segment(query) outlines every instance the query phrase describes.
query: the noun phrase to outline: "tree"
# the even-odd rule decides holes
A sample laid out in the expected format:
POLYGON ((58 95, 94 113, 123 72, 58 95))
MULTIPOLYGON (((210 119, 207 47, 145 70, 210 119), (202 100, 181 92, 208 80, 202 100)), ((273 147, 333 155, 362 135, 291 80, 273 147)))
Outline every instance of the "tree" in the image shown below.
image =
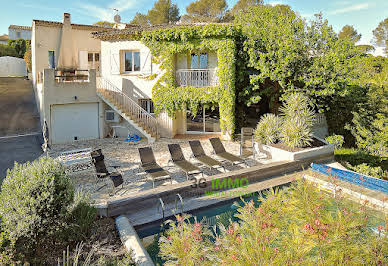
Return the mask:
POLYGON ((339 38, 342 39, 349 38, 355 43, 359 41, 361 37, 361 34, 358 34, 354 27, 349 25, 345 25, 341 30, 338 35, 339 38))
POLYGON ((386 18, 386 19, 380 22, 378 26, 374 31, 373 29, 374 41, 376 44, 376 45, 384 47, 384 51, 387 56, 388 54, 388 18, 386 18))
POLYGON ((263 4, 263 0, 238 0, 238 1, 234 6, 232 9, 232 13, 235 14, 239 13, 238 12, 246 10, 249 7, 263 4))
POLYGON ((113 23, 106 21, 99 21, 93 24, 93 25, 102 27, 107 28, 112 28, 114 24, 115 23, 113 23))
MULTIPOLYGON (((149 21, 152 25, 165 24, 173 23, 177 22, 180 18, 179 14, 179 10, 176 4, 172 4, 170 0, 158 0, 154 5, 152 9, 148 11, 147 17, 149 21)), ((139 14, 139 19, 142 18, 139 14)), ((145 20, 141 20, 142 23, 145 20)))
POLYGON ((357 45, 356 47, 358 48, 361 53, 367 53, 375 51, 375 47, 372 45, 357 45))
POLYGON ((227 9, 227 4, 225 0, 198 0, 191 3, 186 7, 187 15, 184 16, 184 20, 191 22, 221 22, 226 13, 227 9))
POLYGON ((26 51, 29 45, 29 41, 27 41, 23 39, 18 39, 16 40, 9 40, 8 42, 8 46, 12 48, 16 51, 17 55, 17 57, 22 58, 23 58, 26 51))
POLYGON ((7 45, 1 44, 0 45, 0 57, 5 56, 18 57, 18 53, 17 52, 14 48, 7 45))
POLYGON ((148 16, 139 12, 137 12, 135 16, 130 23, 130 24, 137 25, 149 25, 149 23, 148 16))

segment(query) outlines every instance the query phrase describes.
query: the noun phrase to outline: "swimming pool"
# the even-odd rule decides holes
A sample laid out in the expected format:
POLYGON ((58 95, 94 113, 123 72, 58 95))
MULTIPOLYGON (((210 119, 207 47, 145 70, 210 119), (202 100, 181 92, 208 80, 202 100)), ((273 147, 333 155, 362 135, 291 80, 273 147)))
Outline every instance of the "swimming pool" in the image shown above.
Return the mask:
MULTIPOLYGON (((194 222, 194 216, 199 221, 209 226, 212 226, 218 223, 221 223, 228 226, 230 220, 235 221, 239 220, 234 215, 239 207, 244 205, 244 202, 254 201, 256 207, 260 205, 260 193, 258 192, 253 196, 249 196, 241 198, 236 198, 213 205, 187 212, 192 215, 191 221, 194 222)), ((166 228, 162 228, 162 221, 160 220, 155 222, 135 227, 137 233, 147 251, 156 265, 163 265, 164 261, 158 256, 159 251, 158 242, 160 236, 166 228)), ((289 184, 279 186, 279 188, 290 186, 289 184)), ((175 220, 175 217, 167 217, 166 220, 170 219, 175 220)))

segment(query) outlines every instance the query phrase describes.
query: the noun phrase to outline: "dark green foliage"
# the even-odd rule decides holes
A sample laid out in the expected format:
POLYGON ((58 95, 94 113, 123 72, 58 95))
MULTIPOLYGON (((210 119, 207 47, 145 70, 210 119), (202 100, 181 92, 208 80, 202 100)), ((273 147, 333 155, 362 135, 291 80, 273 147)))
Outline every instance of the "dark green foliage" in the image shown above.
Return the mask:
POLYGON ((154 3, 154 5, 152 9, 148 11, 148 13, 147 17, 150 23, 150 24, 154 25, 163 24, 174 23, 178 21, 180 17, 179 14, 179 10, 176 4, 172 4, 170 0, 159 0, 154 3))
POLYGON ((355 43, 359 41, 361 37, 361 34, 358 34, 356 30, 355 30, 353 26, 349 25, 345 25, 341 30, 338 35, 339 38, 342 39, 348 38, 353 42, 355 43))
POLYGON ((130 24, 139 25, 149 25, 149 23, 148 16, 139 12, 137 12, 135 16, 130 23, 130 24))
POLYGON ((349 169, 363 174, 372 176, 378 178, 388 179, 388 158, 375 155, 357 149, 351 148, 343 148, 335 150, 335 160, 340 162, 344 164, 349 169))
POLYGON ((342 147, 344 143, 344 137, 341 135, 333 135, 326 137, 325 140, 327 143, 334 145, 335 149, 338 149, 342 148, 342 147))
POLYGON ((25 53, 29 48, 30 50, 30 42, 31 41, 22 39, 18 39, 16 40, 9 40, 8 42, 8 46, 13 48, 16 51, 17 57, 22 58, 23 58, 25 53))
POLYGON ((15 258, 25 261, 34 262, 43 261, 49 250, 56 245, 65 245, 70 242, 77 241, 85 237, 96 216, 96 210, 89 206, 84 197, 77 197, 74 202, 74 190, 70 178, 66 176, 63 166, 57 161, 48 157, 43 157, 31 163, 21 164, 16 163, 13 169, 8 171, 7 175, 2 184, 0 195, 0 207, 1 227, 4 233, 3 237, 8 244, 4 250, 15 258))
POLYGON ((186 8, 187 13, 184 17, 184 21, 195 22, 221 22, 227 10, 227 4, 225 0, 197 0, 190 3, 186 8))
POLYGON ((5 56, 18 57, 18 53, 14 48, 7 45, 1 44, 0 45, 0 57, 3 56, 5 56))

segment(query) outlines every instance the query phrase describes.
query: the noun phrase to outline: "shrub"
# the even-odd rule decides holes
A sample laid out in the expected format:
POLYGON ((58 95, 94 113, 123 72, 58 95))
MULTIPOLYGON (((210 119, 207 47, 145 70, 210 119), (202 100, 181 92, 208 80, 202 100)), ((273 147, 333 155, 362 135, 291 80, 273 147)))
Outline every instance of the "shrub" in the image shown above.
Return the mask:
POLYGON ((342 147, 344 143, 344 137, 341 135, 332 135, 327 137, 326 136, 325 141, 329 143, 329 144, 333 144, 336 150, 337 149, 342 148, 342 147))
POLYGON ((344 165, 351 170, 362 174, 374 177, 388 180, 388 171, 384 171, 380 166, 373 167, 369 165, 366 163, 364 163, 353 166, 351 164, 347 163, 344 165))
POLYGON ((283 105, 279 109, 281 115, 284 121, 281 130, 281 141, 286 145, 291 148, 309 146, 312 141, 312 129, 314 122, 315 118, 315 114, 310 106, 308 97, 300 93, 291 93, 286 99, 283 105))
POLYGON ((297 117, 290 117, 285 119, 281 128, 281 139, 282 143, 291 148, 304 147, 309 146, 312 140, 313 135, 310 126, 302 120, 297 117))
POLYGON ((273 114, 264 114, 261 118, 254 132, 256 141, 263 144, 271 144, 276 143, 279 139, 280 130, 281 126, 281 118, 273 114))
POLYGON ((85 194, 81 191, 77 191, 75 194, 74 201, 69 207, 67 211, 66 221, 67 225, 63 231, 62 238, 68 242, 79 242, 85 239, 89 236, 90 230, 94 223, 96 219, 97 215, 97 210, 91 206, 91 200, 89 196, 85 194))
POLYGON ((352 265, 356 264, 383 265, 388 263, 388 237, 386 233, 388 229, 388 222, 385 217, 385 225, 380 218, 372 215, 365 207, 350 201, 343 197, 336 197, 325 194, 314 185, 306 181, 300 180, 293 183, 290 188, 271 191, 261 198, 261 204, 257 209, 252 200, 239 208, 236 216, 240 222, 234 222, 226 228, 221 225, 209 236, 207 227, 199 223, 191 224, 186 220, 179 217, 177 224, 173 223, 167 233, 167 237, 160 238, 160 255, 170 263, 176 265, 255 265, 259 264, 264 265, 352 265))
POLYGON ((74 191, 69 179, 66 175, 63 166, 55 160, 47 157, 43 157, 38 160, 31 163, 21 164, 15 163, 14 168, 7 172, 7 176, 3 182, 0 194, 0 217, 2 217, 3 229, 6 237, 14 248, 17 253, 32 258, 42 256, 44 250, 48 244, 55 242, 61 231, 65 226, 65 220, 68 207, 73 201, 73 197, 74 191))

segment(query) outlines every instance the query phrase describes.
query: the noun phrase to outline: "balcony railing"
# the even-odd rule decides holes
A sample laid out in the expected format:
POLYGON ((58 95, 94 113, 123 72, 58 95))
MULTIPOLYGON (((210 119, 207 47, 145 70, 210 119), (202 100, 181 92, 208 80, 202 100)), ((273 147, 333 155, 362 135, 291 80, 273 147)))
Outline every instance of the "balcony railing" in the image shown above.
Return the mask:
POLYGON ((184 85, 197 87, 214 86, 218 85, 218 75, 217 70, 203 69, 180 69, 176 71, 176 81, 178 85, 184 85))
POLYGON ((55 80, 58 82, 89 82, 89 70, 76 70, 68 71, 56 70, 55 73, 55 80))

